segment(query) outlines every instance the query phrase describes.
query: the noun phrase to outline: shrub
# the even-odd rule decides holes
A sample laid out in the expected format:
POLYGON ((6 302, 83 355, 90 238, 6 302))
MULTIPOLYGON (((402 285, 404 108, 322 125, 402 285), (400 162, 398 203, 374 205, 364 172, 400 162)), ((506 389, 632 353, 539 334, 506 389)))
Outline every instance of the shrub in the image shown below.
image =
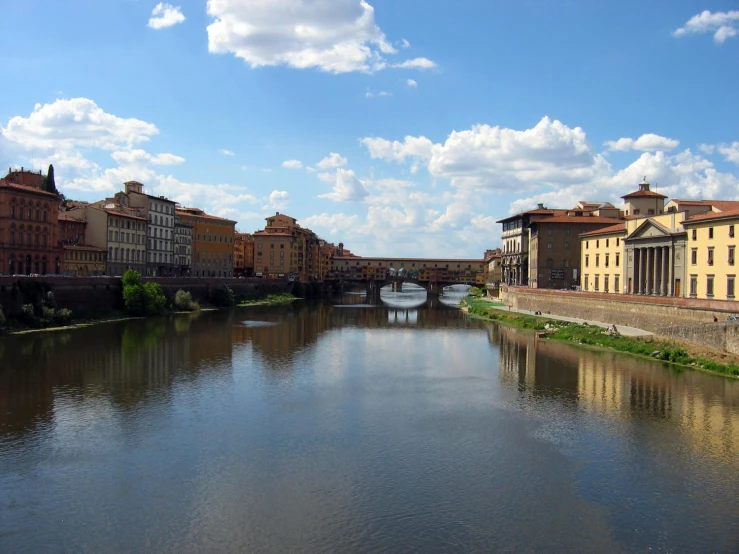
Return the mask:
POLYGON ((175 296, 174 304, 177 309, 185 311, 191 311, 199 309, 199 304, 193 301, 191 293, 187 291, 182 290, 178 290, 175 296))
POLYGON ((146 294, 143 288, 140 284, 136 285, 130 284, 123 287, 123 296, 125 307, 132 315, 139 316, 146 315, 146 294))
POLYGON ((166 304, 166 298, 163 293, 161 287, 158 283, 148 282, 143 287, 145 295, 145 299, 146 313, 152 315, 160 314, 164 312, 166 304))
POLYGON ((132 286, 141 285, 141 276, 138 272, 128 269, 122 277, 122 282, 123 286, 132 286))
POLYGON ((483 291, 479 288, 475 287, 471 287, 468 291, 468 295, 474 297, 479 297, 483 296, 483 291))
POLYGON ((56 311, 54 318, 57 324, 67 324, 70 320, 72 316, 72 311, 66 308, 61 308, 56 311))
POLYGON ((234 294, 232 289, 227 285, 217 285, 211 289, 210 296, 210 301, 213 305, 222 307, 233 306, 234 304, 234 294))
POLYGON ((35 314, 34 306, 31 304, 24 304, 21 309, 21 320, 25 323, 30 324, 28 325, 33 325, 37 324, 37 320, 35 314))

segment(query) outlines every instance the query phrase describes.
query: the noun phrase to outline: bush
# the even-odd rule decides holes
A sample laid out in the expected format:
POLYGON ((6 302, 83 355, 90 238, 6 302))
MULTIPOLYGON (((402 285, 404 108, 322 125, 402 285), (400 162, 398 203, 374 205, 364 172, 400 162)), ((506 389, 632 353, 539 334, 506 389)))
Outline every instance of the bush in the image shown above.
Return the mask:
POLYGON ((161 314, 164 312, 166 305, 166 298, 163 293, 161 287, 158 283, 148 282, 143 287, 145 295, 146 314, 153 315, 161 314))
POLYGON ((24 304, 21 309, 21 319, 25 324, 33 325, 37 324, 34 307, 32 304, 24 304))
POLYGON ((227 285, 217 285, 211 289, 210 296, 210 301, 213 305, 221 307, 234 306, 234 294, 232 289, 227 285))
POLYGON ((137 272, 130 269, 126 271, 122 277, 122 282, 123 286, 141 286, 141 275, 137 272))
POLYGON ((64 325, 68 323, 72 316, 72 311, 66 308, 61 308, 56 311, 54 318, 56 323, 64 325))
POLYGON ((191 311, 199 309, 199 304, 193 301, 191 293, 187 291, 182 290, 178 290, 175 296, 174 305, 178 310, 187 311, 191 311))
POLYGON ((471 287, 468 291, 468 295, 474 297, 479 297, 483 296, 483 291, 479 288, 475 287, 471 287))
POLYGON ((123 292, 123 297, 125 306, 129 313, 136 316, 142 316, 146 315, 146 294, 143 288, 140 284, 136 285, 130 284, 128 285, 124 285, 123 292))

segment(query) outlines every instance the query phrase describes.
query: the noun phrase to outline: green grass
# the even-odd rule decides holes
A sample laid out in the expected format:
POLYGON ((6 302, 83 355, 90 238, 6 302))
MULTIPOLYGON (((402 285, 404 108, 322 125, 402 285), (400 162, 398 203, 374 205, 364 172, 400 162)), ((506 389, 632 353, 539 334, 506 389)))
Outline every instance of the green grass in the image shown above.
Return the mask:
POLYGON ((237 306, 247 306, 259 304, 277 305, 290 303, 298 298, 290 293, 276 293, 274 294, 265 295, 249 299, 245 299, 238 302, 237 306))
POLYGON ((705 358, 691 356, 689 352, 668 340, 649 338, 627 337, 616 334, 610 334, 602 327, 560 321, 512 312, 504 312, 490 307, 490 303, 475 299, 467 299, 468 313, 483 319, 503 322, 516 327, 534 330, 545 330, 548 323, 549 327, 547 338, 592 346, 608 348, 618 351, 656 359, 684 366, 696 368, 726 375, 739 376, 739 366, 732 364, 723 364, 705 358))

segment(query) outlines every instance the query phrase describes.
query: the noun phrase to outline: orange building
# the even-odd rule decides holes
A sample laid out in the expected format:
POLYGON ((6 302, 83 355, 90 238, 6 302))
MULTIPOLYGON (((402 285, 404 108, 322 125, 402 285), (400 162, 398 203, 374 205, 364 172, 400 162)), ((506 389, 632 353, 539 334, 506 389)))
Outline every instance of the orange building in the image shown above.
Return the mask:
POLYGON ((254 272, 254 239, 253 235, 246 233, 236 233, 234 237, 234 276, 252 276, 254 272))
POLYGON ((196 208, 177 208, 176 213, 182 222, 193 226, 192 257, 192 267, 191 276, 198 277, 232 277, 234 273, 234 253, 235 221, 206 214, 203 210, 196 208))
POLYGON ((0 274, 59 274, 63 272, 63 263, 61 250, 58 245, 58 226, 59 200, 57 195, 42 190, 43 176, 41 172, 37 173, 22 169, 10 172, 4 179, 0 179, 0 274))

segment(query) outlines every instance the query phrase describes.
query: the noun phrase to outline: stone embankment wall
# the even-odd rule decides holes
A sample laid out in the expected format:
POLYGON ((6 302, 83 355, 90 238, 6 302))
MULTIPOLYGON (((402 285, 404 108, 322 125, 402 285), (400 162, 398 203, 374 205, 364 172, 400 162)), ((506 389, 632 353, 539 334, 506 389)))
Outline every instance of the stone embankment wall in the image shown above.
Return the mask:
POLYGON ((739 302, 699 300, 684 298, 656 297, 509 287, 502 288, 502 301, 507 305, 517 308, 572 317, 640 328, 659 335, 681 339, 729 352, 739 353, 739 326, 734 322, 726 322, 726 316, 739 313, 739 302), (720 322, 712 322, 715 315, 720 322))
MULTIPOLYGON (((123 309, 121 278, 115 277, 81 278, 44 277, 34 278, 0 277, 0 303, 6 315, 15 316, 19 314, 22 306, 34 292, 47 289, 52 291, 59 307, 69 308, 74 312, 95 312, 104 313, 123 309)), ((144 282, 151 281, 159 283, 168 299, 172 300, 178 290, 189 291, 197 302, 207 303, 213 287, 225 284, 229 285, 236 296, 253 297, 265 294, 291 291, 293 284, 284 280, 252 279, 160 278, 143 278, 144 282)))

